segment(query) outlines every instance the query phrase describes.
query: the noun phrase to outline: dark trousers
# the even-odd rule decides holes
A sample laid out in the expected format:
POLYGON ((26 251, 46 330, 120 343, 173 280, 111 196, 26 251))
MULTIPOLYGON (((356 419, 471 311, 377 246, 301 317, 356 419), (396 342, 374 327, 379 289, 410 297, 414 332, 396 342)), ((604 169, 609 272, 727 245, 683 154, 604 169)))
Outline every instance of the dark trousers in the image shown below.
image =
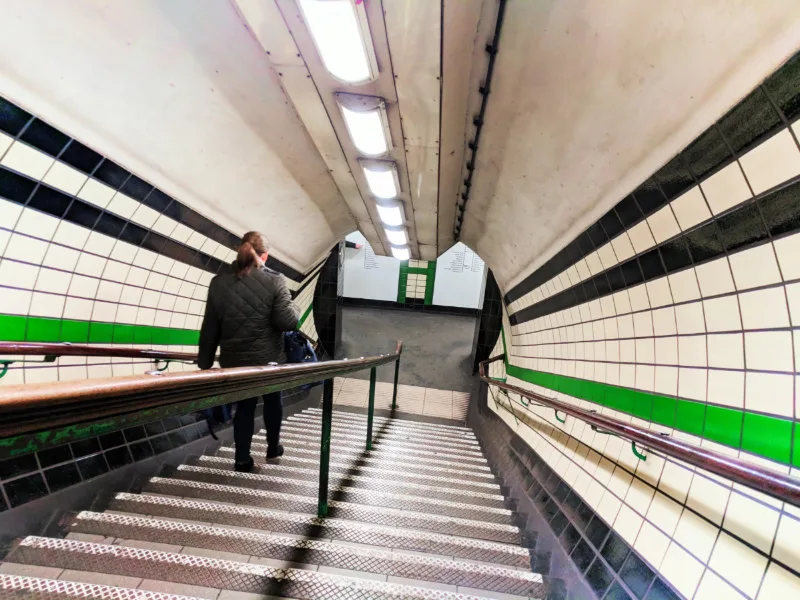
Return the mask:
MULTIPOLYGON (((249 463, 252 438, 254 432, 254 424, 255 412, 258 402, 263 397, 259 396, 237 402, 234 423, 235 461, 239 463, 249 463)), ((269 450, 273 450, 278 446, 283 412, 282 395, 279 391, 263 396, 264 404, 264 410, 263 414, 269 450)))

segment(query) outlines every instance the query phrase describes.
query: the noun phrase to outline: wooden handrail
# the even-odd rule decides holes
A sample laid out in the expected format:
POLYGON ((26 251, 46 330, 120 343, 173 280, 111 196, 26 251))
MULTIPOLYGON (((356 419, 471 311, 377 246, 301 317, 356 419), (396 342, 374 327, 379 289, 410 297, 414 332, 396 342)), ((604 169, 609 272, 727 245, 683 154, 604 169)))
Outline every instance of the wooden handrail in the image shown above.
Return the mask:
POLYGON ((192 362, 196 362, 197 353, 171 352, 148 349, 136 349, 116 347, 98 346, 64 343, 7 342, 0 342, 0 356, 44 356, 48 357, 71 356, 105 357, 141 358, 156 361, 164 360, 192 362))
POLYGON ((704 448, 591 411, 580 408, 573 405, 540 395, 516 386, 488 377, 486 373, 486 365, 504 359, 506 355, 500 355, 481 362, 479 368, 480 379, 488 384, 530 399, 539 404, 582 420, 605 433, 616 435, 627 440, 741 484, 800 508, 800 480, 785 474, 704 448))
POLYGON ((394 353, 364 358, 335 360, 324 362, 220 369, 166 374, 162 373, 37 384, 29 384, 0 387, 0 438, 25 434, 201 399, 218 398, 220 404, 239 399, 233 396, 252 390, 278 391, 306 383, 327 379, 372 367, 397 361, 402 353, 403 343, 398 342, 394 353))

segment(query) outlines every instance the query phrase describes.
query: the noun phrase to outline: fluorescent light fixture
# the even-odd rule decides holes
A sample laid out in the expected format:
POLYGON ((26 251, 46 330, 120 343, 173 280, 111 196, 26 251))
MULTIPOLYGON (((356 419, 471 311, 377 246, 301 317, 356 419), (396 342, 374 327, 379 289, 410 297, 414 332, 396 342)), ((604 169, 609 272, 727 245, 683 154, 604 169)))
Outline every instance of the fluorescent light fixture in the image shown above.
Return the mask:
POLYGON ((404 225, 404 217, 401 203, 397 201, 387 201, 383 200, 376 203, 378 213, 381 220, 385 226, 394 227, 399 227, 404 225))
POLYGON ((319 55, 327 71, 335 78, 345 83, 356 84, 366 83, 376 78, 378 70, 364 6, 364 2, 354 2, 354 0, 299 0, 299 4, 319 55))
POLYGON ((405 246, 401 247, 393 246, 391 248, 392 254, 395 258, 402 261, 410 259, 410 253, 409 248, 405 246))
POLYGON ((369 187, 372 194, 381 199, 391 199, 396 197, 399 192, 399 182, 396 165, 391 161, 363 160, 359 161, 364 173, 369 187))
POLYGON ((386 155, 391 147, 391 140, 384 100, 378 97, 337 93, 336 97, 351 139, 358 150, 365 155, 375 157, 386 155))
POLYGON ((384 227, 385 233, 390 243, 395 246, 403 246, 407 244, 408 240, 405 228, 401 227, 384 227))

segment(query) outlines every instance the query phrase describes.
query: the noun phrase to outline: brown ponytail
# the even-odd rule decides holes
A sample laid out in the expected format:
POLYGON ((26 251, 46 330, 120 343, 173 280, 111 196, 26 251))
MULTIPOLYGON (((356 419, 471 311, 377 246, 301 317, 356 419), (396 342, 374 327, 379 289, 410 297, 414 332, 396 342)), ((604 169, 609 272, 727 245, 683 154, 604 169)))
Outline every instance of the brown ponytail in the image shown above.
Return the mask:
POLYGON ((267 240, 263 234, 254 231, 250 231, 243 236, 234 265, 236 275, 240 278, 248 275, 254 267, 259 268, 264 265, 260 258, 261 255, 268 252, 269 248, 267 240))

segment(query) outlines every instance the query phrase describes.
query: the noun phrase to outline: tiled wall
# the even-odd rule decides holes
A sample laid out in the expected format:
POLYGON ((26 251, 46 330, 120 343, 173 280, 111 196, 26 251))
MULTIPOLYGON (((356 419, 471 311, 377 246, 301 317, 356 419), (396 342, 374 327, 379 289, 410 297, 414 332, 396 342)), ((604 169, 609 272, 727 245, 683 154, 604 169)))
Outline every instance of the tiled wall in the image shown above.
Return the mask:
MULTIPOLYGON (((494 374, 522 387, 786 473, 800 476, 800 445, 797 422, 800 409, 800 121, 800 58, 795 57, 575 240, 506 295, 505 340, 509 362, 493 366, 494 374)), ((696 600, 800 597, 800 510, 731 482, 649 452, 641 461, 622 440, 598 433, 572 417, 561 423, 552 410, 520 404, 512 395, 513 406, 525 419, 516 419, 501 407, 494 408, 566 483, 579 501, 593 511, 681 595, 696 600)), ((581 563, 602 598, 611 583, 603 578, 591 579, 589 564, 581 563)))
POLYGON ((475 338, 473 344, 474 351, 473 370, 476 373, 480 362, 489 358, 503 353, 500 335, 503 323, 503 303, 502 294, 497 284, 493 274, 490 269, 487 274, 482 306, 479 317, 476 322, 475 338), (492 353, 497 350, 496 354, 492 353))
POLYGON ((398 303, 405 304, 419 304, 432 305, 436 268, 436 261, 410 260, 401 262, 398 289, 398 303))
MULTIPOLYGON (((233 259, 239 238, 111 161, 0 97, 0 340, 84 343, 195 352, 209 281, 233 259)), ((151 366, 130 359, 76 358, 65 357, 52 364, 15 363, 2 381, 2 385, 142 373, 151 366)), ((296 294, 303 319, 302 330, 315 339, 314 319, 310 309, 319 265, 304 276, 271 256, 267 265, 285 274, 288 287, 296 294)), ((172 364, 169 370, 194 369, 191 365, 172 364)))

